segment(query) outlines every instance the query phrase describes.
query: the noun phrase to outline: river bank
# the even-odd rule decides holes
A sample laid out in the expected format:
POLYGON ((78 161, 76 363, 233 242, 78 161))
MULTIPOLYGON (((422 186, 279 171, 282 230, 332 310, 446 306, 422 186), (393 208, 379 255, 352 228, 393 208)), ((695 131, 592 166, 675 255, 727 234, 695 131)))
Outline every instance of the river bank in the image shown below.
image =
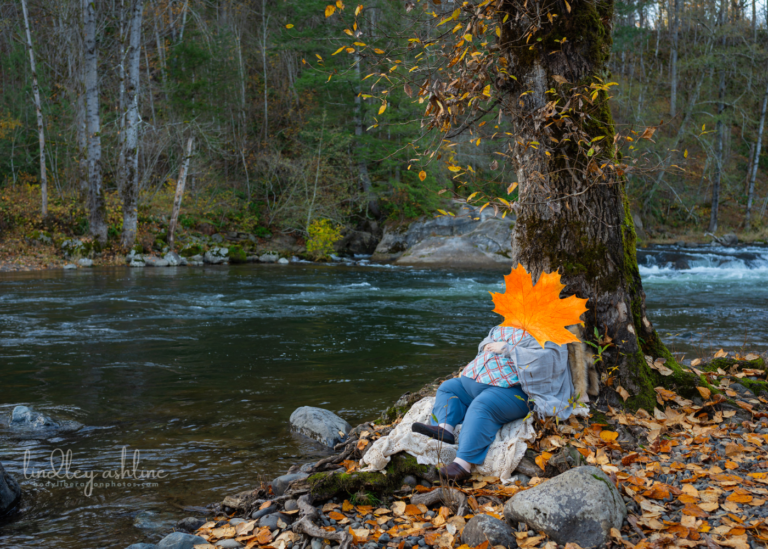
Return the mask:
POLYGON ((751 354, 748 361, 736 354, 687 367, 694 372, 723 372, 689 399, 662 388, 657 389, 663 412, 634 414, 621 410, 592 408, 589 419, 572 418, 561 424, 537 421, 537 435, 508 485, 497 478, 474 474, 465 484, 449 486, 441 481, 434 467, 417 464, 412 456, 394 455, 386 475, 358 472, 358 462, 376 441, 390 434, 413 402, 432 396, 441 379, 403 397, 374 423, 365 423, 348 431, 347 440, 334 447, 340 454, 312 463, 292 466, 284 475, 209 506, 206 518, 188 517, 178 522, 176 531, 156 544, 133 545, 128 549, 151 549, 165 547, 274 547, 278 549, 346 549, 352 544, 369 549, 436 547, 476 547, 486 542, 491 546, 553 549, 573 543, 581 547, 611 547, 612 542, 628 548, 644 548, 664 542, 680 547, 719 546, 746 548, 768 536, 768 511, 761 482, 768 473, 768 454, 761 448, 768 439, 768 418, 763 417, 766 403, 759 380, 765 376, 765 360, 751 354), (757 382, 751 391, 739 383, 745 373, 757 382))

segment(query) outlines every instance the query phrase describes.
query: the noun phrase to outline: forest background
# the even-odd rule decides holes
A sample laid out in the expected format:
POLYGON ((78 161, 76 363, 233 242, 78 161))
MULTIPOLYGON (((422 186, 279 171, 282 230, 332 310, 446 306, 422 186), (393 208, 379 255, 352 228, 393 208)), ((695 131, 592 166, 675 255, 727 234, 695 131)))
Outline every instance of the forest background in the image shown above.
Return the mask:
MULTIPOLYGON (((441 1, 368 0, 361 9, 361 27, 350 31, 323 0, 15 0, 0 3, 0 237, 42 231, 70 236, 87 235, 113 248, 148 247, 167 231, 178 181, 189 165, 178 231, 242 231, 264 238, 277 231, 305 238, 313 228, 364 226, 372 221, 394 224, 452 209, 456 198, 483 205, 488 197, 513 200, 514 173, 496 153, 499 145, 468 134, 442 147, 437 159, 418 161, 420 143, 429 130, 421 123, 425 106, 404 88, 392 86, 387 72, 398 70, 398 61, 386 53, 401 44, 403 28, 421 24, 427 32, 452 32, 437 26, 459 3, 441 1), (461 184, 454 178, 457 166, 462 168, 461 184)), ((631 205, 653 240, 676 239, 737 231, 744 241, 768 236, 768 159, 763 142, 768 94, 768 14, 765 3, 754 0, 650 1, 616 2, 610 74, 613 116, 617 129, 629 135, 655 129, 651 139, 637 140, 630 154, 643 160, 627 176, 631 205)), ((498 139, 513 139, 502 123, 498 139)))

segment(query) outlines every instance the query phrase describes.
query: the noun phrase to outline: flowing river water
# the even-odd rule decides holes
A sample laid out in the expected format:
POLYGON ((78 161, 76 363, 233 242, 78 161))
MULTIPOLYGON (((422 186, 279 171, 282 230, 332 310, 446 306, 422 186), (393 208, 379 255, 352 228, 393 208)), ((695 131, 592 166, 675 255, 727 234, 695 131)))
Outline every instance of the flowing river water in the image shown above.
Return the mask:
MULTIPOLYGON (((179 507, 206 504, 280 474, 290 466, 323 455, 324 449, 289 432, 287 419, 298 405, 323 406, 341 415, 353 425, 371 419, 403 393, 456 369, 475 355, 477 343, 497 321, 488 291, 503 291, 502 273, 416 269, 368 265, 303 265, 141 269, 113 268, 0 275, 0 461, 20 482, 25 495, 21 516, 0 523, 0 547, 119 548, 141 541, 155 542, 188 513, 179 507), (61 419, 77 420, 85 427, 73 434, 64 433, 42 440, 23 436, 6 428, 12 407, 24 404, 61 419), (84 480, 34 478, 36 473, 51 473, 71 451, 69 470, 98 475, 89 494, 84 480), (138 470, 164 478, 117 481, 104 475, 122 468, 138 470)), ((673 351, 699 357, 720 348, 768 350, 768 249, 755 247, 738 249, 657 247, 638 251, 650 318, 673 351)))

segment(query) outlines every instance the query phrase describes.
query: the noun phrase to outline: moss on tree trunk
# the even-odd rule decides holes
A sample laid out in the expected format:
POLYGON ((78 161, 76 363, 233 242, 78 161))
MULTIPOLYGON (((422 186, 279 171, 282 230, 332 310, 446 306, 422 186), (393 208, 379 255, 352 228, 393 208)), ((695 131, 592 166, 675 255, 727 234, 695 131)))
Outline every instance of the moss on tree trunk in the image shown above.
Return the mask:
POLYGON ((503 23, 499 43, 511 78, 500 78, 497 85, 510 99, 503 104, 515 127, 515 142, 509 148, 516 167, 520 191, 513 245, 518 259, 536 278, 543 272, 560 271, 566 286, 565 292, 589 299, 585 322, 588 336, 596 327, 601 336, 608 336, 613 340, 597 365, 605 381, 600 398, 614 405, 622 402, 615 390, 620 385, 630 393, 627 406, 652 409, 656 402, 655 386, 664 385, 692 397, 699 378, 679 367, 658 336, 646 314, 645 298, 636 258, 636 237, 622 171, 613 168, 617 154, 614 144, 615 131, 609 105, 606 64, 610 53, 613 1, 578 0, 567 4, 562 0, 553 4, 506 1, 499 16, 503 23), (649 367, 644 356, 664 358, 673 375, 663 376, 649 367), (572 110, 558 110, 566 103, 572 110))

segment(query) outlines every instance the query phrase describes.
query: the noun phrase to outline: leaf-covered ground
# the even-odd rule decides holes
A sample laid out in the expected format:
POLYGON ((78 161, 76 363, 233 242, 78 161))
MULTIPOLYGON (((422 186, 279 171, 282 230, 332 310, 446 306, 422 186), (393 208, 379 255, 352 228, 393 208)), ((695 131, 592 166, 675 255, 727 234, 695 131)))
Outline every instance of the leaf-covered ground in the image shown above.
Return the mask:
MULTIPOLYGON (((587 419, 540 423, 536 442, 530 445, 529 455, 543 470, 534 479, 523 476, 513 485, 503 486, 497 478, 476 476, 458 488, 468 496, 469 512, 459 517, 441 503, 431 508, 411 503, 413 495, 437 489, 424 483, 404 487, 390 500, 369 505, 352 504, 360 499, 359 493, 320 504, 319 526, 328 532, 347 531, 359 547, 376 548, 444 547, 469 549, 461 543, 461 532, 472 515, 487 514, 503 520, 503 505, 513 494, 546 482, 557 456, 578 452, 576 461, 600 467, 613 479, 623 496, 630 515, 620 531, 614 529, 608 547, 638 548, 692 547, 748 549, 767 546, 768 538, 768 399, 761 392, 766 376, 763 359, 754 355, 743 357, 719 352, 719 358, 689 367, 708 381, 710 387, 700 387, 701 398, 689 400, 663 388, 657 388, 657 405, 653 412, 642 410, 635 413, 610 408, 587 419)), ((306 539, 290 530, 291 517, 300 511, 286 511, 276 528, 258 527, 259 521, 218 516, 196 532, 211 544, 233 538, 248 548, 294 549, 303 546, 306 539)), ((519 547, 555 549, 558 545, 539 533, 515 524, 515 534, 519 547)), ((361 450, 381 435, 378 427, 362 433, 356 447, 361 450)), ((357 461, 343 462, 349 472, 357 469, 357 461)), ((576 544, 568 544, 567 549, 577 549, 576 544)))

